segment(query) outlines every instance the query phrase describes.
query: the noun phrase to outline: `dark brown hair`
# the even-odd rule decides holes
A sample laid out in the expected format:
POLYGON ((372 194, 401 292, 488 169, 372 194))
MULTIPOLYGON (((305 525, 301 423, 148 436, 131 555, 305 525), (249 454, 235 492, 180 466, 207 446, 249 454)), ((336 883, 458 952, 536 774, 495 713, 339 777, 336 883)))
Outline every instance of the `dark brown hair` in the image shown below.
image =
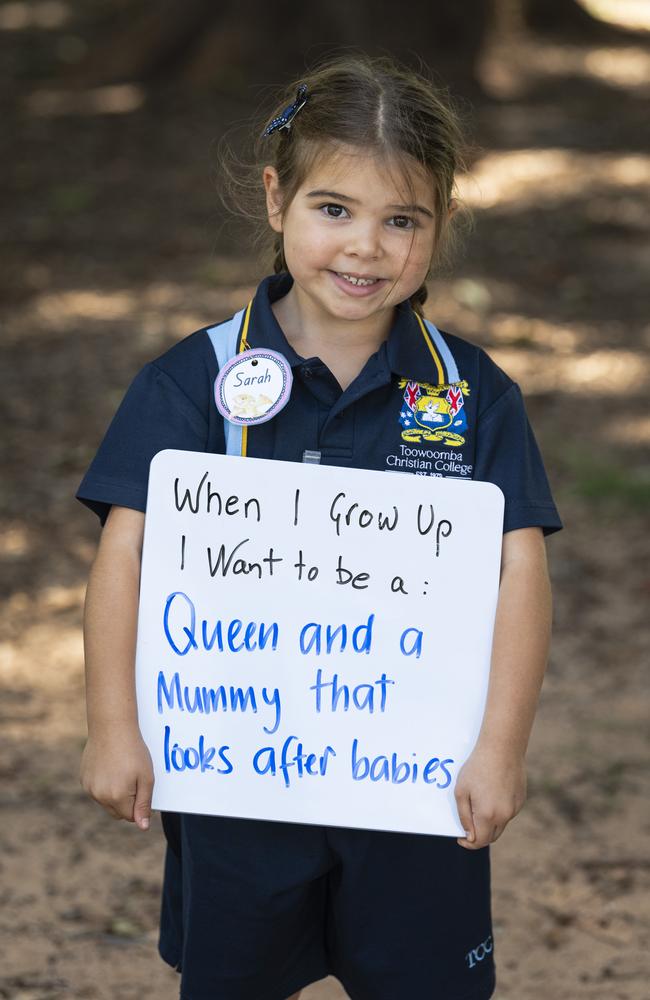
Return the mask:
MULTIPOLYGON (((446 89, 386 56, 372 57, 362 54, 331 57, 287 86, 256 131, 252 157, 245 163, 233 153, 227 136, 221 140, 219 151, 220 193, 225 206, 263 226, 257 233, 256 243, 272 243, 274 271, 286 270, 282 237, 268 227, 261 173, 263 165, 272 164, 278 172, 283 207, 287 208, 325 147, 355 147, 397 167, 408 189, 413 161, 425 170, 433 186, 437 236, 435 268, 448 265, 459 247, 459 233, 465 221, 471 225, 471 214, 458 198, 454 177, 465 167, 462 116, 446 89), (263 131, 295 99, 298 84, 306 84, 309 99, 292 121, 290 130, 281 129, 266 137, 263 131), (458 200, 461 207, 450 219, 447 213, 452 196, 458 200)), ((424 285, 410 298, 413 306, 420 313, 428 292, 424 285)))

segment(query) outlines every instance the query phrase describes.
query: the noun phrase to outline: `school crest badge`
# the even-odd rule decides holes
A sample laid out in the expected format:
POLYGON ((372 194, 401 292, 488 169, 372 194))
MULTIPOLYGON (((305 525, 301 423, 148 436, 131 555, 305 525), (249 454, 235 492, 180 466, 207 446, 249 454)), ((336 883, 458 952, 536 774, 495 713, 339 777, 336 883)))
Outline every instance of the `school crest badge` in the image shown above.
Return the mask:
POLYGON ((440 442, 450 446, 461 447, 465 442, 464 433, 468 427, 463 398, 471 393, 468 384, 465 380, 448 384, 437 384, 422 383, 401 379, 398 386, 404 389, 403 399, 399 417, 403 440, 414 443, 429 442, 440 442))

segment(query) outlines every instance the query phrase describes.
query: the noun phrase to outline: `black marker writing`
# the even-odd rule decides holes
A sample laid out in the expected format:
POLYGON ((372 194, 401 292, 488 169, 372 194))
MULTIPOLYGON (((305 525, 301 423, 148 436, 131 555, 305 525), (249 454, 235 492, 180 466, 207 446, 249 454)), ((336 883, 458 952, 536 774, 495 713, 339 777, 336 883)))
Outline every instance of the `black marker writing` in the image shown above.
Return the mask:
POLYGON ((269 554, 257 562, 235 557, 239 550, 251 540, 247 538, 238 543, 226 556, 226 547, 223 543, 219 548, 217 558, 213 563, 212 551, 211 547, 207 546, 207 553, 210 576, 214 577, 220 570, 222 577, 226 577, 230 571, 234 575, 256 573, 260 580, 263 576, 263 564, 267 564, 268 576, 273 577, 275 564, 283 561, 282 557, 275 557, 273 547, 269 547, 269 554))
POLYGON ((176 510, 180 512, 187 506, 192 513, 196 514, 200 512, 202 503, 205 503, 205 513, 213 513, 213 505, 217 515, 237 516, 242 514, 245 519, 253 516, 258 523, 261 519, 261 508, 260 501, 254 497, 243 501, 243 510, 241 499, 236 495, 231 495, 224 497, 217 491, 212 489, 212 484, 207 478, 209 474, 207 470, 192 493, 191 488, 186 488, 181 500, 179 493, 179 486, 180 478, 176 477, 174 484, 174 494, 176 510))

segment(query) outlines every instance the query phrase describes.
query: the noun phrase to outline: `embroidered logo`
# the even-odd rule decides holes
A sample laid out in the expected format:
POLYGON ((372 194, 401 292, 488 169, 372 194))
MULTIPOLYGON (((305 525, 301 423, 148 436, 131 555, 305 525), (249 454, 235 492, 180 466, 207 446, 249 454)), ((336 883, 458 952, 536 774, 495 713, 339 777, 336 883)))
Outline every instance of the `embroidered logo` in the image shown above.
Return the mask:
POLYGON ((404 389, 403 402, 400 411, 399 421, 402 428, 402 439, 409 442, 442 442, 447 445, 459 447, 466 443, 463 433, 468 427, 463 398, 471 392, 465 379, 456 383, 435 385, 403 379, 399 383, 399 387, 404 389))
POLYGON ((477 963, 482 962, 487 956, 493 952, 493 939, 491 934, 484 941, 478 944, 478 946, 472 949, 465 955, 465 959, 467 962, 470 969, 475 967, 477 963))

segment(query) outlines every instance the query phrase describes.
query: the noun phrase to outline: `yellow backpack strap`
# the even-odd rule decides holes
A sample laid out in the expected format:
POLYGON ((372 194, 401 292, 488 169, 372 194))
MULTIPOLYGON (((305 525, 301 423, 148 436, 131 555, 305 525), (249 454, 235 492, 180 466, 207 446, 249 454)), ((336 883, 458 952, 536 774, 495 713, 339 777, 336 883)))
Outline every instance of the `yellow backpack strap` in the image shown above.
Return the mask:
POLYGON ((431 353, 437 369, 439 383, 456 383, 460 381, 459 371, 451 350, 440 332, 433 323, 422 318, 416 313, 417 319, 428 347, 431 353), (443 363, 447 374, 446 380, 443 370, 443 363))
MULTIPOLYGON (((219 370, 233 357, 247 349, 248 345, 246 340, 252 304, 252 299, 246 308, 239 311, 230 320, 206 330, 214 349, 219 370), (241 339, 238 337, 241 330, 241 339)), ((231 455, 245 456, 247 452, 247 427, 231 423, 224 418, 224 429, 226 444, 226 454, 231 455)))

